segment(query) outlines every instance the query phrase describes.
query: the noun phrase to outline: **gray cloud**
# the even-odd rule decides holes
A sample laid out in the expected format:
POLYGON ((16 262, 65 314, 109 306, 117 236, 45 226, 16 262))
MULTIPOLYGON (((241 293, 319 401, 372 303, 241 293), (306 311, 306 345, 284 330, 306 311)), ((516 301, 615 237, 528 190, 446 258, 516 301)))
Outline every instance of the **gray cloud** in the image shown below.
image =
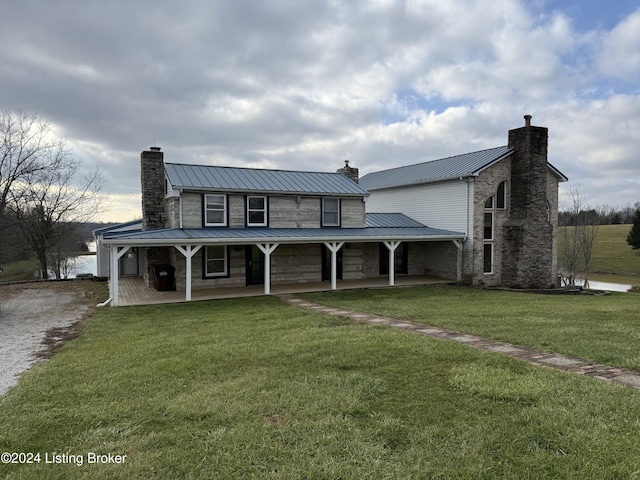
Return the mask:
POLYGON ((548 10, 544 3, 476 1, 419 1, 329 2, 260 1, 208 2, 204 0, 124 2, 46 1, 25 0, 0 6, 3 23, 0 41, 12 47, 0 50, 0 107, 38 112, 67 137, 87 166, 102 165, 107 181, 106 193, 113 195, 113 218, 125 220, 139 209, 139 152, 153 144, 162 146, 168 161, 333 171, 347 157, 364 172, 506 144, 508 129, 521 126, 523 113, 533 113, 535 124, 550 127, 550 160, 584 190, 584 194, 602 203, 623 204, 638 202, 638 175, 633 154, 640 149, 637 124, 640 96, 638 89, 638 12, 625 4, 610 27, 586 28, 584 3, 548 10))

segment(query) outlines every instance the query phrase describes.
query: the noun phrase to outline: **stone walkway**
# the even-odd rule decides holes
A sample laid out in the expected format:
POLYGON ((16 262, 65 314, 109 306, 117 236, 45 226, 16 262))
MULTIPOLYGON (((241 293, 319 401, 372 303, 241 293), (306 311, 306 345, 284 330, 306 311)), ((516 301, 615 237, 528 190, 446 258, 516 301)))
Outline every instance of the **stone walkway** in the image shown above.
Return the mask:
POLYGON ((465 344, 477 348, 493 351, 526 361, 530 363, 592 377, 599 380, 618 383, 640 390, 640 372, 622 368, 617 368, 577 358, 497 341, 442 328, 438 328, 371 314, 355 312, 338 308, 328 307, 297 298, 290 294, 282 294, 277 297, 290 304, 319 311, 331 315, 335 315, 366 323, 387 325, 420 334, 465 344))

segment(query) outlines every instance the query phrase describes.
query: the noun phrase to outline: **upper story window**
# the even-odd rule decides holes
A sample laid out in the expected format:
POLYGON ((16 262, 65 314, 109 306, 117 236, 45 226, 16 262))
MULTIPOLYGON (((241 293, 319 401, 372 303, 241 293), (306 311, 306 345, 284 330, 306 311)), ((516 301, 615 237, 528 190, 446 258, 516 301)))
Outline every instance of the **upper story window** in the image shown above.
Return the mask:
POLYGON ((484 204, 485 209, 492 209, 494 205, 494 196, 490 196, 485 202, 485 206, 484 204))
POLYGON ((506 197, 506 182, 502 181, 498 186, 496 198, 496 208, 501 209, 505 209, 507 204, 506 197))
POLYGON ((204 214, 205 226, 227 226, 227 199, 226 195, 214 194, 206 194, 204 197, 204 214))
POLYGON ((247 226, 267 226, 267 197, 263 196, 247 196, 247 226))
POLYGON ((340 200, 335 198, 324 198, 322 202, 322 226, 340 226, 340 200))

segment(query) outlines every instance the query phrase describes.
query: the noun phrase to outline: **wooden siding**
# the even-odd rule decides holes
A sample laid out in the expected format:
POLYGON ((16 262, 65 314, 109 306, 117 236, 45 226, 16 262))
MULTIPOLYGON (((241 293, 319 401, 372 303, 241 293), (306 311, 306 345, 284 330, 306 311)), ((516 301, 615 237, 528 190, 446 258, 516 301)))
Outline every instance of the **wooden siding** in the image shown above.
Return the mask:
POLYGON ((341 199, 341 228, 363 228, 365 225, 365 204, 362 199, 341 199))
POLYGON ((273 196, 269 198, 269 226, 272 228, 319 228, 321 220, 321 199, 317 198, 288 196, 273 196))

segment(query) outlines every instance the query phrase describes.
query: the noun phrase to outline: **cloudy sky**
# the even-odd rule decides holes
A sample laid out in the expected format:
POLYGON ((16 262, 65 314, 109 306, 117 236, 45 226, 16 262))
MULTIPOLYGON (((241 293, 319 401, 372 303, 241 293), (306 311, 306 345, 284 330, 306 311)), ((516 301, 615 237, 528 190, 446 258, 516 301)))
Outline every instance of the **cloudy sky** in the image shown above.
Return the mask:
POLYGON ((533 114, 533 124, 550 128, 549 160, 571 180, 560 191, 577 185, 592 204, 628 205, 640 201, 640 10, 636 0, 384 0, 369 1, 229 0, 108 0, 24 0, 0 4, 0 108, 36 112, 65 137, 86 167, 101 165, 112 207, 102 220, 126 221, 139 216, 139 153, 153 144, 162 147, 166 161, 269 168, 334 171, 347 159, 363 173, 507 144, 507 130, 524 125, 523 114, 533 114))

